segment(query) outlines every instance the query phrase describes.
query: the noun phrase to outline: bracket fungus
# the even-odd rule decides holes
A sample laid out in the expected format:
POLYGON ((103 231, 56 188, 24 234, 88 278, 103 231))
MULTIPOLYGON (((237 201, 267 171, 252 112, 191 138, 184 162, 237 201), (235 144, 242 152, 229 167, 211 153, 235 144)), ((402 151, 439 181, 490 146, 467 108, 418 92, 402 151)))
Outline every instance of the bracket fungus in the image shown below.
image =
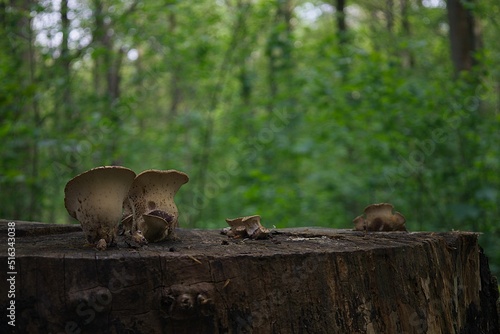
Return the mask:
POLYGON ((79 221, 86 236, 88 242, 97 246, 100 250, 104 249, 108 246, 114 244, 118 225, 122 214, 122 204, 126 196, 135 177, 135 173, 131 170, 127 168, 119 166, 105 166, 95 168, 80 174, 75 177, 68 182, 65 187, 65 206, 70 216, 79 221))
POLYGON ((231 237, 236 238, 264 239, 268 237, 270 232, 268 229, 261 225, 260 221, 261 217, 258 215, 254 215, 252 216, 240 217, 232 219, 226 219, 226 221, 230 227, 223 230, 223 233, 231 237))
POLYGON ((124 216, 122 222, 126 229, 133 231, 140 230, 148 242, 157 242, 173 236, 175 227, 177 227, 179 213, 173 198, 181 186, 189 181, 187 174, 174 170, 147 170, 137 175, 129 191, 127 198, 123 201, 124 211, 124 216))
POLYGON ((357 217, 353 220, 354 226, 354 230, 363 231, 406 231, 405 222, 405 218, 400 212, 393 212, 394 208, 392 204, 386 203, 381 203, 377 204, 368 205, 364 210, 364 214, 357 217))

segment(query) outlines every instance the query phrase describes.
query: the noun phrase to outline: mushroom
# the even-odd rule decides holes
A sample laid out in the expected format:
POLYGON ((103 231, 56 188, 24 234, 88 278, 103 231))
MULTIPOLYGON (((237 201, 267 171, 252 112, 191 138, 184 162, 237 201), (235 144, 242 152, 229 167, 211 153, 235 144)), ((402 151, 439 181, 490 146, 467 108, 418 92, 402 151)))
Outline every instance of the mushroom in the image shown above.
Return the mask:
POLYGON ((175 170, 147 170, 137 175, 129 191, 127 198, 123 203, 125 215, 122 220, 123 225, 131 230, 141 230, 148 242, 157 242, 173 236, 175 227, 177 227, 179 213, 176 205, 174 201, 174 196, 182 185, 188 182, 189 178, 186 174, 175 170))
POLYGON ((131 170, 127 168, 119 166, 104 166, 95 168, 80 174, 75 177, 68 182, 65 187, 65 206, 70 216, 79 221, 86 236, 88 243, 96 245, 101 250, 114 243, 119 222, 122 215, 122 205, 136 174, 131 170))
POLYGON ((226 219, 226 221, 230 227, 229 230, 223 230, 223 232, 229 236, 234 238, 247 237, 253 239, 263 239, 268 237, 270 232, 268 229, 261 225, 260 221, 261 217, 258 215, 249 216, 236 218, 232 219, 226 219))
POLYGON ((140 230, 137 230, 133 232, 132 231, 128 231, 125 235, 124 242, 131 248, 138 248, 148 244, 148 242, 140 230))
POLYGON ((172 219, 168 220, 161 217, 150 214, 145 214, 141 217, 143 217, 144 223, 141 225, 143 230, 143 234, 149 242, 157 242, 162 240, 172 235, 173 235, 175 227, 172 223, 172 219))
POLYGON ((121 233, 125 234, 125 232, 132 232, 133 228, 133 220, 134 216, 133 209, 133 204, 129 197, 127 196, 123 203, 123 213, 121 223, 121 233))
POLYGON ((388 203, 380 203, 378 204, 374 204, 367 206, 364 210, 364 215, 357 216, 353 221, 355 226, 354 229, 360 231, 406 231, 405 224, 405 217, 399 212, 393 212, 394 206, 388 203))

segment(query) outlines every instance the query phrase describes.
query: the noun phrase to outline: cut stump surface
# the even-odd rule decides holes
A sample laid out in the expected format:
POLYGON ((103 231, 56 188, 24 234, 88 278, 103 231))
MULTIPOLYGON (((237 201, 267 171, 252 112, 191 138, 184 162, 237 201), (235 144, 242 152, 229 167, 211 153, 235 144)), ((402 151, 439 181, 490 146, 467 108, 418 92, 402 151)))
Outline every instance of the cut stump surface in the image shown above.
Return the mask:
MULTIPOLYGON (((232 239, 215 230, 177 230, 178 239, 151 244, 141 248, 129 248, 124 243, 100 252, 87 245, 79 225, 58 225, 16 221, 16 271, 15 278, 16 332, 45 333, 332 333, 500 333, 498 314, 498 284, 489 271, 487 259, 478 245, 477 234, 466 232, 433 233, 382 232, 366 233, 348 230, 305 228, 272 230, 270 239, 260 240, 232 239)), ((7 242, 1 244, 1 263, 7 264, 7 242)), ((5 269, 0 280, 1 292, 9 289, 5 269)), ((8 305, 7 293, 2 293, 0 305, 5 311, 8 305)), ((7 236, 7 221, 0 221, 0 230, 7 236)), ((9 333, 13 328, 3 322, 0 332, 9 333)))

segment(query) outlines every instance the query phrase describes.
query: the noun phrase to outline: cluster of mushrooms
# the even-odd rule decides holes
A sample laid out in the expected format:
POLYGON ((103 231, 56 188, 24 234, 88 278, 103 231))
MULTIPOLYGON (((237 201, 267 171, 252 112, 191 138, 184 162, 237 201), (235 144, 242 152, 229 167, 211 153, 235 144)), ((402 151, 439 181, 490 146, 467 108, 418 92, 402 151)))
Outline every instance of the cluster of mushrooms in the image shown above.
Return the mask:
POLYGON ((174 230, 178 223, 178 210, 174 200, 174 196, 182 185, 188 182, 189 178, 186 174, 175 170, 147 170, 137 175, 134 171, 125 167, 117 166, 104 166, 95 168, 78 175, 69 181, 65 188, 65 206, 69 214, 80 222, 88 242, 101 250, 115 244, 119 225, 122 224, 125 234, 129 236, 131 240, 140 244, 160 241, 174 236, 174 230))
MULTIPOLYGON (((175 229, 178 225, 179 212, 173 198, 181 186, 189 181, 187 174, 176 170, 147 170, 137 175, 131 169, 120 166, 104 166, 95 168, 78 175, 69 181, 65 188, 65 206, 69 214, 80 222, 88 242, 99 250, 103 250, 116 243, 119 226, 123 227, 122 233, 134 244, 143 245, 149 242, 157 242, 175 237, 175 229)), ((371 204, 365 208, 364 213, 353 220, 355 231, 406 231, 404 215, 393 211, 394 207, 388 203, 371 204)), ((221 232, 233 238, 263 239, 269 237, 270 231, 261 225, 259 215, 226 219, 229 226, 221 232)))

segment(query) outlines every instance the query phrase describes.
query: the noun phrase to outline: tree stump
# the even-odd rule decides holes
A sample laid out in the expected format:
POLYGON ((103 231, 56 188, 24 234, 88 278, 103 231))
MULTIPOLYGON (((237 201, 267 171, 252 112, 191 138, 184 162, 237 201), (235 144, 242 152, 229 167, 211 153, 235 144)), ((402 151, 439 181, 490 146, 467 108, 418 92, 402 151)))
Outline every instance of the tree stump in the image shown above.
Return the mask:
MULTIPOLYGON (((2 309, 8 311, 11 300, 15 300, 15 332, 24 333, 433 333, 500 333, 498 309, 498 287, 496 279, 491 276, 487 259, 478 244, 477 234, 465 232, 433 233, 382 232, 366 233, 348 230, 301 228, 273 230, 269 239, 263 240, 232 239, 214 230, 177 230, 178 240, 150 244, 142 248, 129 248, 124 243, 100 252, 87 245, 79 225, 60 225, 24 222, 15 222, 15 269, 7 270, 8 246, 5 237, 0 247, 3 267, 0 281, 2 309), (15 284, 15 299, 7 298, 5 291, 12 291, 12 276, 15 284)), ((7 333, 13 330, 3 316, 0 332, 7 333)), ((0 230, 7 236, 8 221, 0 221, 0 230)))

